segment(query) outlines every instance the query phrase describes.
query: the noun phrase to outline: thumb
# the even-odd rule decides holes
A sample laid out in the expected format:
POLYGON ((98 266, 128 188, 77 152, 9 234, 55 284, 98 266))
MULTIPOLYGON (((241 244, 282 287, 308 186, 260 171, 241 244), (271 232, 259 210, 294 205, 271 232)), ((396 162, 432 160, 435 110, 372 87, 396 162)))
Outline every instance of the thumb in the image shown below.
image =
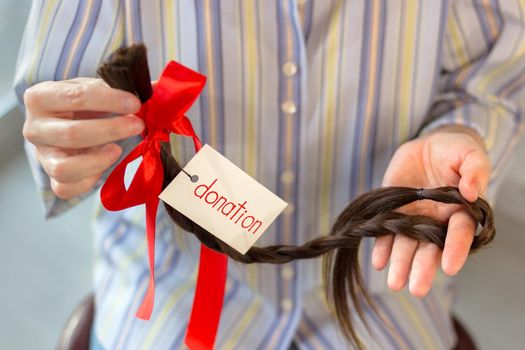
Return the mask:
POLYGON ((461 194, 468 201, 473 202, 477 199, 479 195, 484 194, 489 182, 491 171, 491 163, 486 153, 482 150, 474 149, 469 152, 464 156, 459 168, 460 181, 458 186, 461 194))

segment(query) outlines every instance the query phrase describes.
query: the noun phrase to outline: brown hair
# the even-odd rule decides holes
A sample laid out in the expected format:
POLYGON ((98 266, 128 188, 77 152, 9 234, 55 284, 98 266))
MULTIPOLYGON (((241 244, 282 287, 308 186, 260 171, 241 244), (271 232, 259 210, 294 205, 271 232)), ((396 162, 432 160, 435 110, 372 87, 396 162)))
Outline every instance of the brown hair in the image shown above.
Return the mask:
MULTIPOLYGON (((287 245, 278 245, 250 248, 246 254, 241 254, 165 203, 166 209, 172 220, 184 230, 195 235, 205 246, 225 254, 236 261, 247 264, 256 263, 284 264, 294 260, 314 258, 324 256, 324 266, 323 277, 327 299, 336 317, 338 324, 344 335, 351 343, 361 348, 362 345, 354 329, 350 313, 350 302, 360 318, 364 321, 363 302, 376 310, 367 292, 360 270, 358 258, 358 250, 363 237, 377 237, 393 234, 400 234, 420 241, 431 242, 443 248, 447 230, 447 224, 426 216, 401 214, 394 210, 417 200, 431 200, 444 203, 459 204, 481 225, 470 248, 470 254, 492 241, 495 235, 492 210, 487 202, 479 197, 474 203, 467 202, 454 187, 444 187, 433 189, 417 189, 405 187, 387 187, 370 191, 360 196, 350 203, 339 215, 332 226, 329 234, 310 240, 299 246, 287 245)), ((121 48, 110 58, 109 62, 99 68, 98 73, 110 86, 135 93, 140 97, 143 102, 151 96, 151 89, 144 45, 135 45, 129 48, 121 48)), ((182 169, 170 153, 168 144, 162 143, 161 156, 164 166, 164 188, 168 185, 182 169)))

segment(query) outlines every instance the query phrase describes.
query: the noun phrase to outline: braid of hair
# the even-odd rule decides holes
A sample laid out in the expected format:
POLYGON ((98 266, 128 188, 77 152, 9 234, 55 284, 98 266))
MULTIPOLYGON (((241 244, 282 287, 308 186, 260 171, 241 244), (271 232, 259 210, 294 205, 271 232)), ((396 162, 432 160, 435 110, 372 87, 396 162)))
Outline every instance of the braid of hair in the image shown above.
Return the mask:
MULTIPOLYGON (((488 203, 479 197, 474 203, 467 202, 460 194, 458 189, 453 187, 444 187, 432 189, 418 189, 406 187, 386 187, 370 191, 358 197, 343 210, 333 224, 329 234, 312 239, 299 246, 289 245, 275 245, 263 247, 252 247, 243 255, 165 203, 165 207, 172 220, 185 230, 193 234, 204 244, 210 248, 222 253, 239 262, 247 264, 256 263, 283 264, 296 260, 314 258, 324 256, 323 267, 323 278, 327 300, 336 317, 339 326, 346 338, 357 347, 363 348, 353 327, 348 296, 358 315, 366 326, 362 304, 366 303, 378 314, 377 309, 368 294, 359 267, 358 252, 362 237, 379 237, 391 234, 403 235, 416 240, 433 243, 443 249, 448 228, 447 224, 426 216, 401 214, 393 210, 418 200, 431 200, 448 204, 460 204, 481 227, 472 242, 470 253, 474 252, 492 241, 495 235, 493 213, 488 203)), ((165 167, 165 188, 182 169, 170 153, 167 144, 163 144, 160 152, 165 167)))
MULTIPOLYGON (((377 314, 377 309, 367 292, 361 273, 358 258, 358 250, 363 237, 379 237, 391 234, 403 235, 416 240, 434 243, 442 249, 446 240, 447 224, 426 216, 401 214, 394 210, 417 200, 429 200, 444 203, 461 205, 480 226, 470 248, 470 253, 475 252, 492 241, 495 235, 493 212, 487 202, 480 198, 472 203, 465 200, 456 188, 446 187, 431 189, 417 189, 405 187, 387 187, 370 191, 358 197, 343 210, 334 222, 328 235, 320 236, 299 246, 289 245, 275 245, 264 247, 252 247, 243 255, 165 203, 167 212, 173 221, 183 229, 196 236, 199 241, 211 249, 225 254, 236 261, 246 264, 258 263, 283 264, 296 260, 323 257, 323 278, 327 300, 345 337, 353 344, 359 348, 363 347, 354 329, 350 311, 351 304, 366 327, 370 331, 364 317, 363 307, 368 304, 377 314)), ((98 73, 110 86, 132 92, 138 95, 142 102, 147 101, 151 95, 151 87, 144 44, 118 49, 111 59, 99 68, 98 73)), ((161 156, 164 167, 164 188, 168 185, 182 169, 171 155, 168 144, 162 143, 161 156)))

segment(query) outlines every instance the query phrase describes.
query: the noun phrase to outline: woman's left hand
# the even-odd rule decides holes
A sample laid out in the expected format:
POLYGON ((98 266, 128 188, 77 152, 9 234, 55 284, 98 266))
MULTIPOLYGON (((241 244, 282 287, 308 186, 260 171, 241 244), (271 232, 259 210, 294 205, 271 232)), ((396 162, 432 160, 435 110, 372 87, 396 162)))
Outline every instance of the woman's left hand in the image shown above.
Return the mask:
MULTIPOLYGON (((458 187, 461 194, 465 199, 472 202, 485 193, 491 173, 491 165, 481 138, 474 130, 465 127, 454 126, 441 128, 419 138, 403 144, 395 153, 388 167, 383 180, 383 186, 405 186, 419 188, 433 188, 443 186, 451 186, 458 187)), ((427 201, 418 201, 403 207, 400 211, 407 214, 416 214, 430 216, 448 223, 448 230, 443 251, 434 244, 415 240, 401 235, 380 237, 375 240, 372 256, 372 264, 378 270, 382 270, 391 261, 388 273, 388 286, 392 289, 398 291, 404 288, 408 280, 411 294, 420 297, 425 296, 430 289, 437 269, 440 263, 444 272, 450 276, 455 275, 464 265, 475 233, 476 223, 459 205, 444 204, 427 201)))

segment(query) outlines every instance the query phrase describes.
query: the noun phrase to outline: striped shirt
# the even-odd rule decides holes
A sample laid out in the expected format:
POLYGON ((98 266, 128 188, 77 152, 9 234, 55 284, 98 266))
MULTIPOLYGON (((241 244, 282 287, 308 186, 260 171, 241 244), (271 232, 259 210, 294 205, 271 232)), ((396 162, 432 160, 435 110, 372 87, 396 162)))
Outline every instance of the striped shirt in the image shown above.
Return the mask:
MULTIPOLYGON (((256 244, 299 244, 328 231, 333 218, 357 195, 379 186, 393 152, 404 142, 425 131, 445 125, 463 125, 477 130, 484 139, 496 174, 500 173, 523 127, 521 115, 525 104, 525 0, 458 0, 454 1, 392 0, 222 0, 155 0, 85 0, 77 1, 35 0, 22 44, 15 85, 19 98, 27 87, 41 81, 95 75, 95 68, 117 47, 143 41, 148 47, 152 77, 157 78, 167 61, 174 59, 208 76, 207 86, 189 114, 199 136, 290 204, 288 208, 256 244)), ((95 230, 96 337, 106 349, 181 349, 194 294, 199 242, 174 227, 161 207, 157 223, 156 302, 150 322, 133 317, 147 287, 148 275, 143 206, 117 212, 97 211, 95 230)), ((217 339, 217 349, 287 349, 292 341, 301 349, 347 349, 323 298, 319 259, 278 266, 261 265, 245 266, 230 261, 224 307, 217 339)), ((387 290, 385 272, 374 271, 370 264, 371 240, 362 243, 362 271, 370 293, 386 323, 369 310, 364 310, 372 335, 356 320, 357 332, 369 349, 448 349, 456 342, 450 317, 455 292, 451 281, 439 274, 429 295, 419 300, 405 292, 395 293, 387 290)), ((63 212, 82 199, 60 200, 52 194, 48 178, 34 159, 32 145, 26 145, 32 169, 50 218, 63 212)), ((176 136, 172 140, 173 155, 183 163, 193 156, 191 140, 176 136)), ((137 138, 122 143, 127 151, 136 143, 137 138)))

